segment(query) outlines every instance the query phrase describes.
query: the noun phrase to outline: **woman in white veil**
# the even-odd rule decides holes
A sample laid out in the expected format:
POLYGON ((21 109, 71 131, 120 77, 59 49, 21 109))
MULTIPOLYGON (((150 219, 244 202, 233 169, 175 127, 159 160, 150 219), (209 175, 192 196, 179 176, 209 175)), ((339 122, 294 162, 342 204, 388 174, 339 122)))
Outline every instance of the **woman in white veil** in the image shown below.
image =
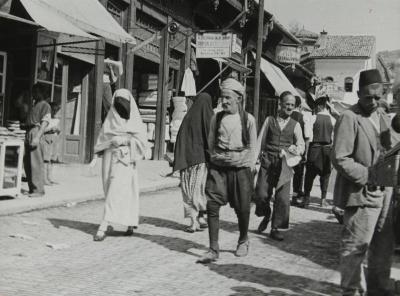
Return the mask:
POLYGON ((106 236, 107 227, 111 224, 123 225, 127 227, 127 234, 132 234, 134 228, 138 227, 139 217, 139 186, 136 165, 137 161, 143 159, 146 142, 146 132, 135 101, 129 90, 125 89, 118 89, 114 94, 111 107, 104 122, 95 146, 95 153, 102 156, 102 175, 105 198, 105 206, 103 219, 94 238, 95 241, 102 241, 106 236))

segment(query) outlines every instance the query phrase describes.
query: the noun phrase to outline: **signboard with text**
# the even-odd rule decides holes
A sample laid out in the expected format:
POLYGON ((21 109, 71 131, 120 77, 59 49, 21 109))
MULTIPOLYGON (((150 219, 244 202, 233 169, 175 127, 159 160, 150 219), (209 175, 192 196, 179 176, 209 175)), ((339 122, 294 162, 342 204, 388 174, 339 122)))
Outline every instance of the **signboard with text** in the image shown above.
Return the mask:
POLYGON ((196 36, 196 58, 228 58, 232 56, 232 53, 236 53, 241 54, 241 41, 235 34, 229 33, 197 33, 196 36))
POLYGON ((345 93, 345 90, 334 82, 322 82, 321 84, 316 86, 315 95, 316 98, 321 97, 327 95, 331 100, 338 101, 342 101, 344 97, 345 93))
POLYGON ((300 48, 296 46, 278 45, 276 51, 276 58, 279 63, 292 64, 300 64, 301 50, 300 48))

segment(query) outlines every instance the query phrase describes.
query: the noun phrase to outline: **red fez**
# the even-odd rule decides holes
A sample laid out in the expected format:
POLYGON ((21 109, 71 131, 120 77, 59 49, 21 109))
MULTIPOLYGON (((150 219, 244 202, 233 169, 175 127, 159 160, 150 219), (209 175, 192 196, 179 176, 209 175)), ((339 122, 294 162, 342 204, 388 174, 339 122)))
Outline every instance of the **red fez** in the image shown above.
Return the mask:
POLYGON ((382 83, 382 79, 380 73, 377 69, 369 69, 371 70, 367 70, 360 72, 359 85, 359 89, 363 88, 362 87, 376 83, 382 83))

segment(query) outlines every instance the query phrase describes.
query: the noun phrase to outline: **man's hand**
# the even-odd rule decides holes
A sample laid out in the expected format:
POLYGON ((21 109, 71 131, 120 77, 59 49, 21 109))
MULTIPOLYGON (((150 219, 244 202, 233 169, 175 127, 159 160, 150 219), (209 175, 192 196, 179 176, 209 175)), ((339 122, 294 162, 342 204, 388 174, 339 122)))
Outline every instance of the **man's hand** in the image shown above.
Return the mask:
POLYGON ((299 154, 297 150, 297 147, 295 145, 291 145, 288 149, 288 153, 289 152, 292 154, 298 155, 299 154))
POLYGON ((40 137, 36 136, 34 137, 33 137, 31 142, 30 145, 30 146, 35 147, 37 147, 39 145, 40 141, 40 137))
POLYGON ((111 141, 111 143, 114 147, 118 147, 126 144, 126 142, 127 142, 125 138, 120 136, 114 136, 111 141))

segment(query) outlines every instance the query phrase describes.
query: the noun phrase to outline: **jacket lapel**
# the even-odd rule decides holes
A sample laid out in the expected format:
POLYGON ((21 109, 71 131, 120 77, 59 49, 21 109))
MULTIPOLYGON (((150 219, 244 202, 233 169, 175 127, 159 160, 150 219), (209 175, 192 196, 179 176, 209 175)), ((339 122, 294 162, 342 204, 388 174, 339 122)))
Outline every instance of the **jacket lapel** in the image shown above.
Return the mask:
POLYGON ((363 116, 362 112, 358 105, 356 105, 356 107, 354 111, 357 115, 357 120, 360 126, 364 131, 368 139, 372 149, 374 153, 375 152, 377 151, 377 142, 376 133, 377 133, 374 128, 368 117, 363 116))

